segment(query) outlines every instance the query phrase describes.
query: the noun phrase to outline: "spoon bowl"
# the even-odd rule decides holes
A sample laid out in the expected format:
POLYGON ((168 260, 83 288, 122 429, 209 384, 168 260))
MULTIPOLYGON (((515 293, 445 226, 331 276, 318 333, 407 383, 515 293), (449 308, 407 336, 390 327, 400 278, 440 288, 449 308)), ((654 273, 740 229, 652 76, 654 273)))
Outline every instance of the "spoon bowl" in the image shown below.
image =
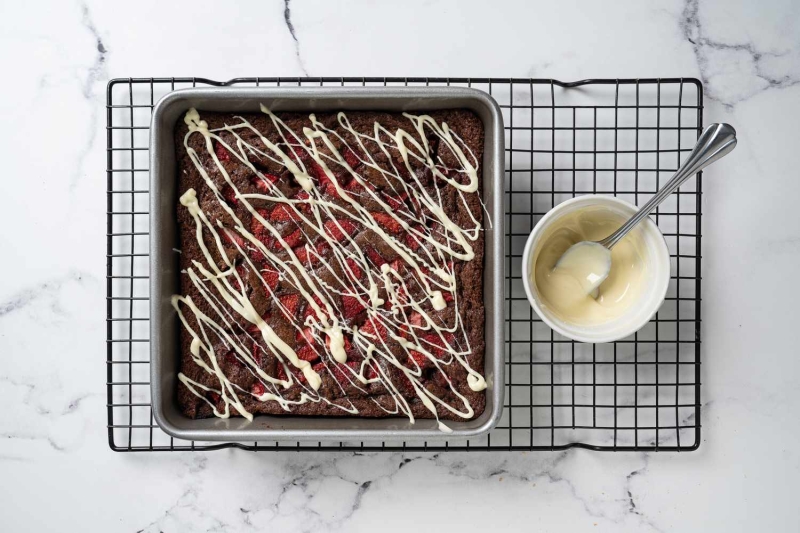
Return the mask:
POLYGON ((575 279, 579 282, 583 291, 596 297, 596 292, 601 284, 609 277, 612 261, 611 250, 597 242, 589 241, 581 241, 571 246, 561 257, 554 268, 561 270, 575 279))

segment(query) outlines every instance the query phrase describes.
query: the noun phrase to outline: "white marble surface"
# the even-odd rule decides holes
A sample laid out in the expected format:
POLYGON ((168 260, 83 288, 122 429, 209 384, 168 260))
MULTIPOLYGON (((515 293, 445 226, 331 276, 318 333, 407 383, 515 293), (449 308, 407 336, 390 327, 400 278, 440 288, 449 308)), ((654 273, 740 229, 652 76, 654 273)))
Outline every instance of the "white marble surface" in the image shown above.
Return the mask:
POLYGON ((794 335, 800 289, 794 280, 800 263, 800 215, 796 125, 800 117, 800 6, 793 1, 542 2, 397 2, 392 6, 369 2, 292 2, 290 14, 282 2, 156 2, 17 2, 3 0, 0 21, 0 69, 6 76, 0 104, 3 208, 0 212, 0 405, 0 515, 4 531, 278 531, 458 529, 464 531, 522 530, 563 531, 792 531, 800 522, 796 499, 800 461, 800 364, 794 335), (568 80, 592 77, 697 76, 707 90, 706 122, 726 121, 736 125, 741 143, 732 156, 707 172, 704 189, 703 292, 703 443, 691 454, 506 453, 484 454, 254 454, 228 450, 214 453, 114 454, 107 447, 104 381, 105 83, 111 77, 192 75, 223 79, 241 76, 303 75, 537 76, 568 80))

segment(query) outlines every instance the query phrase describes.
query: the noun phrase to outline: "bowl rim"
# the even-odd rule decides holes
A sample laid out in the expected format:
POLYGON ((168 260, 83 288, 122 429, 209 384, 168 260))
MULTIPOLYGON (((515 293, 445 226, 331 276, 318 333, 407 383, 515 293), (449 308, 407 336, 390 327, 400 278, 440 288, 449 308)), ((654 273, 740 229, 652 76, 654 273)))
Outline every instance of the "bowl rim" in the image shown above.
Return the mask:
POLYGON ((599 337, 595 336, 590 337, 577 332, 569 332, 551 319, 534 298, 529 277, 533 244, 536 239, 565 208, 578 203, 586 203, 588 208, 595 201, 596 205, 611 204, 632 210, 632 214, 638 211, 639 207, 618 197, 600 194, 588 194, 569 199, 553 207, 538 221, 527 238, 522 255, 521 274, 523 285, 528 301, 538 316, 552 329, 567 338, 584 343, 596 344, 616 342, 636 332, 646 325, 658 311, 663 304, 668 290, 671 271, 670 256, 668 247, 662 231, 652 219, 646 217, 641 223, 653 228, 661 238, 654 241, 662 248, 666 257, 665 280, 661 294, 657 294, 653 301, 658 303, 653 308, 652 312, 643 312, 641 318, 637 320, 632 320, 628 326, 617 333, 599 337))

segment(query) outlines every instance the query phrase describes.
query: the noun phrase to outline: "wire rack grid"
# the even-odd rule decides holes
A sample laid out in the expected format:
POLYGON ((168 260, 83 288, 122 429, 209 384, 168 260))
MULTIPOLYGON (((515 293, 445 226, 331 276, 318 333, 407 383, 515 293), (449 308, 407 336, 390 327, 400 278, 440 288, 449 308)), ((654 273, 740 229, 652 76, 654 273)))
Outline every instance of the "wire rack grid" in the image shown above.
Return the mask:
POLYGON ((519 450, 554 450, 577 447, 606 451, 691 451, 700 444, 700 357, 701 175, 689 180, 652 215, 663 232, 671 254, 672 273, 666 301, 652 321, 635 335, 612 344, 577 344, 550 330, 532 311, 523 291, 520 268, 522 248, 532 227, 551 207, 581 194, 611 194, 641 206, 677 168, 698 137, 702 125, 703 93, 701 82, 693 78, 589 80, 568 83, 546 79, 434 78, 238 78, 224 83, 200 78, 112 79, 107 88, 107 405, 109 445, 114 451, 207 450, 234 447, 251 450, 462 451, 519 450), (496 429, 482 439, 425 443, 387 442, 190 442, 170 438, 154 423, 150 400, 149 355, 149 290, 148 269, 149 187, 148 164, 150 114, 156 101, 171 90, 196 86, 470 86, 490 93, 498 102, 504 115, 506 144, 505 381, 504 415, 496 429))

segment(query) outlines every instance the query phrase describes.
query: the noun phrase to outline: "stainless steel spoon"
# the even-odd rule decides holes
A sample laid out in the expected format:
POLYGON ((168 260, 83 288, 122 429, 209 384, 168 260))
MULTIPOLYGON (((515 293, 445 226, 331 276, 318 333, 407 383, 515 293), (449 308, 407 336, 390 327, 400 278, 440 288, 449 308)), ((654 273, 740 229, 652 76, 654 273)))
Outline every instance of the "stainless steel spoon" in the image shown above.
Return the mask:
POLYGON ((599 241, 582 241, 571 246, 562 256, 556 264, 555 269, 563 269, 578 280, 587 293, 596 297, 596 291, 609 275, 611 267, 611 249, 631 230, 689 178, 707 166, 731 152, 737 144, 735 129, 730 125, 715 123, 705 128, 692 151, 670 180, 634 215, 614 233, 599 241))

